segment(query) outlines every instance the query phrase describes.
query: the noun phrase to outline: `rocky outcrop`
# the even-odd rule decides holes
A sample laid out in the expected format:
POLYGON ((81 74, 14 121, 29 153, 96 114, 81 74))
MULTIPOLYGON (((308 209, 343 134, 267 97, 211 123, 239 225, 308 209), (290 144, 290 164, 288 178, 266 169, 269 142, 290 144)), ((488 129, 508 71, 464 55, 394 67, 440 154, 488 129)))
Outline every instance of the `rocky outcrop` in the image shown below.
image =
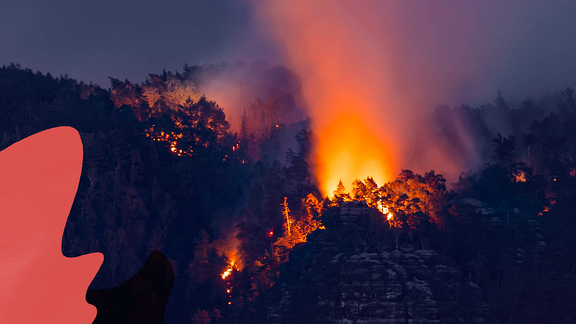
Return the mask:
POLYGON ((309 238, 308 242, 296 248, 290 255, 290 261, 283 265, 280 278, 275 286, 267 303, 267 323, 377 323, 381 324, 449 323, 498 323, 488 305, 483 301, 481 289, 473 282, 465 278, 455 264, 442 259, 434 250, 415 250, 406 247, 403 251, 393 250, 387 245, 374 245, 361 234, 369 230, 370 221, 362 221, 363 214, 371 211, 367 208, 356 206, 340 210, 335 223, 324 231, 317 232, 309 238), (358 242, 352 247, 347 242, 358 242))

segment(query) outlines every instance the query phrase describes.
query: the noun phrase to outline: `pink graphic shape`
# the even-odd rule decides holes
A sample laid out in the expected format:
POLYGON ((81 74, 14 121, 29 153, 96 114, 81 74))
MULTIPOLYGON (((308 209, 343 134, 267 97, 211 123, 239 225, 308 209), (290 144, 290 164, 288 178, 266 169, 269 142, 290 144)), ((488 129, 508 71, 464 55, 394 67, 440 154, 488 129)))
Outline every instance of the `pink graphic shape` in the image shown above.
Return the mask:
POLYGON ((83 149, 80 137, 76 130, 70 127, 58 127, 35 134, 20 141, 0 152, 0 323, 35 323, 84 324, 91 323, 96 315, 96 308, 86 302, 85 298, 87 289, 97 272, 103 260, 103 254, 95 253, 74 258, 63 257, 61 250, 61 242, 65 226, 78 186, 82 167, 83 149))

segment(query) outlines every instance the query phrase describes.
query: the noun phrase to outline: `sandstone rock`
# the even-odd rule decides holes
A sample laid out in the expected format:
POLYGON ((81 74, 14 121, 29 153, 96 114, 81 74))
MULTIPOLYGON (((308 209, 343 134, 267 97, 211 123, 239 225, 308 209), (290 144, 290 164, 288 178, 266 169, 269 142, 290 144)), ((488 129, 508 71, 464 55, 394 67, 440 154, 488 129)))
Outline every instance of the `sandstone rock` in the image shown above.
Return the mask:
POLYGON ((434 323, 498 323, 488 305, 484 302, 480 288, 468 279, 464 278, 461 271, 453 264, 446 264, 441 261, 437 252, 432 250, 415 250, 411 246, 402 250, 373 250, 373 246, 368 243, 361 245, 362 252, 358 252, 358 247, 347 252, 338 252, 340 243, 361 241, 370 223, 359 221, 363 215, 371 211, 364 206, 351 205, 341 209, 338 215, 342 221, 342 229, 328 229, 313 237, 305 244, 293 250, 288 263, 284 265, 278 282, 273 289, 276 297, 268 301, 268 323, 395 323, 399 324, 434 323), (325 251, 310 258, 301 257, 318 250, 325 251), (300 275, 294 277, 294 270, 300 275))

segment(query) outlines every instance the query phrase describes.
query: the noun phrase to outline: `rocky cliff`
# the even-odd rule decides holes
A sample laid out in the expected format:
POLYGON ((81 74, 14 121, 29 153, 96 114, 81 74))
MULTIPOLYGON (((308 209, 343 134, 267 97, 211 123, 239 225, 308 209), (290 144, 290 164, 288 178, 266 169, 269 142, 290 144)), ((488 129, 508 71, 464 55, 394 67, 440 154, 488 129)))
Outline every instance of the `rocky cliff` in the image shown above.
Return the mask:
POLYGON ((484 302, 481 289, 472 281, 463 277, 462 273, 456 265, 432 250, 415 250, 410 246, 395 247, 392 234, 378 218, 378 214, 361 203, 346 203, 340 208, 324 215, 326 230, 316 232, 309 236, 308 242, 295 248, 290 255, 290 260, 282 266, 281 275, 266 301, 267 307, 266 321, 270 323, 395 323, 498 323, 488 304, 484 302))

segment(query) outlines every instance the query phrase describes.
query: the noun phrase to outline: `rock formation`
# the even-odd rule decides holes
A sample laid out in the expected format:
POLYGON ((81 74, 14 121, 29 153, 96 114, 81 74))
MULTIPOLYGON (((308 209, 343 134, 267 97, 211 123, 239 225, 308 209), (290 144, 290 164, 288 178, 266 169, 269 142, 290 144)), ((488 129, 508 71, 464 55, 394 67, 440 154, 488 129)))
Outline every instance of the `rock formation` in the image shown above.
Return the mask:
POLYGON ((453 263, 432 250, 415 250, 410 246, 404 246, 399 249, 383 240, 374 240, 374 235, 386 235, 386 231, 378 231, 374 221, 375 211, 360 203, 343 203, 342 208, 325 215, 326 230, 316 232, 309 236, 308 242, 296 247, 290 255, 290 260, 282 266, 281 275, 266 301, 267 307, 266 321, 270 323, 375 323, 383 324, 418 323, 498 323, 489 306, 483 299, 482 291, 473 281, 463 277, 461 270, 453 263))

